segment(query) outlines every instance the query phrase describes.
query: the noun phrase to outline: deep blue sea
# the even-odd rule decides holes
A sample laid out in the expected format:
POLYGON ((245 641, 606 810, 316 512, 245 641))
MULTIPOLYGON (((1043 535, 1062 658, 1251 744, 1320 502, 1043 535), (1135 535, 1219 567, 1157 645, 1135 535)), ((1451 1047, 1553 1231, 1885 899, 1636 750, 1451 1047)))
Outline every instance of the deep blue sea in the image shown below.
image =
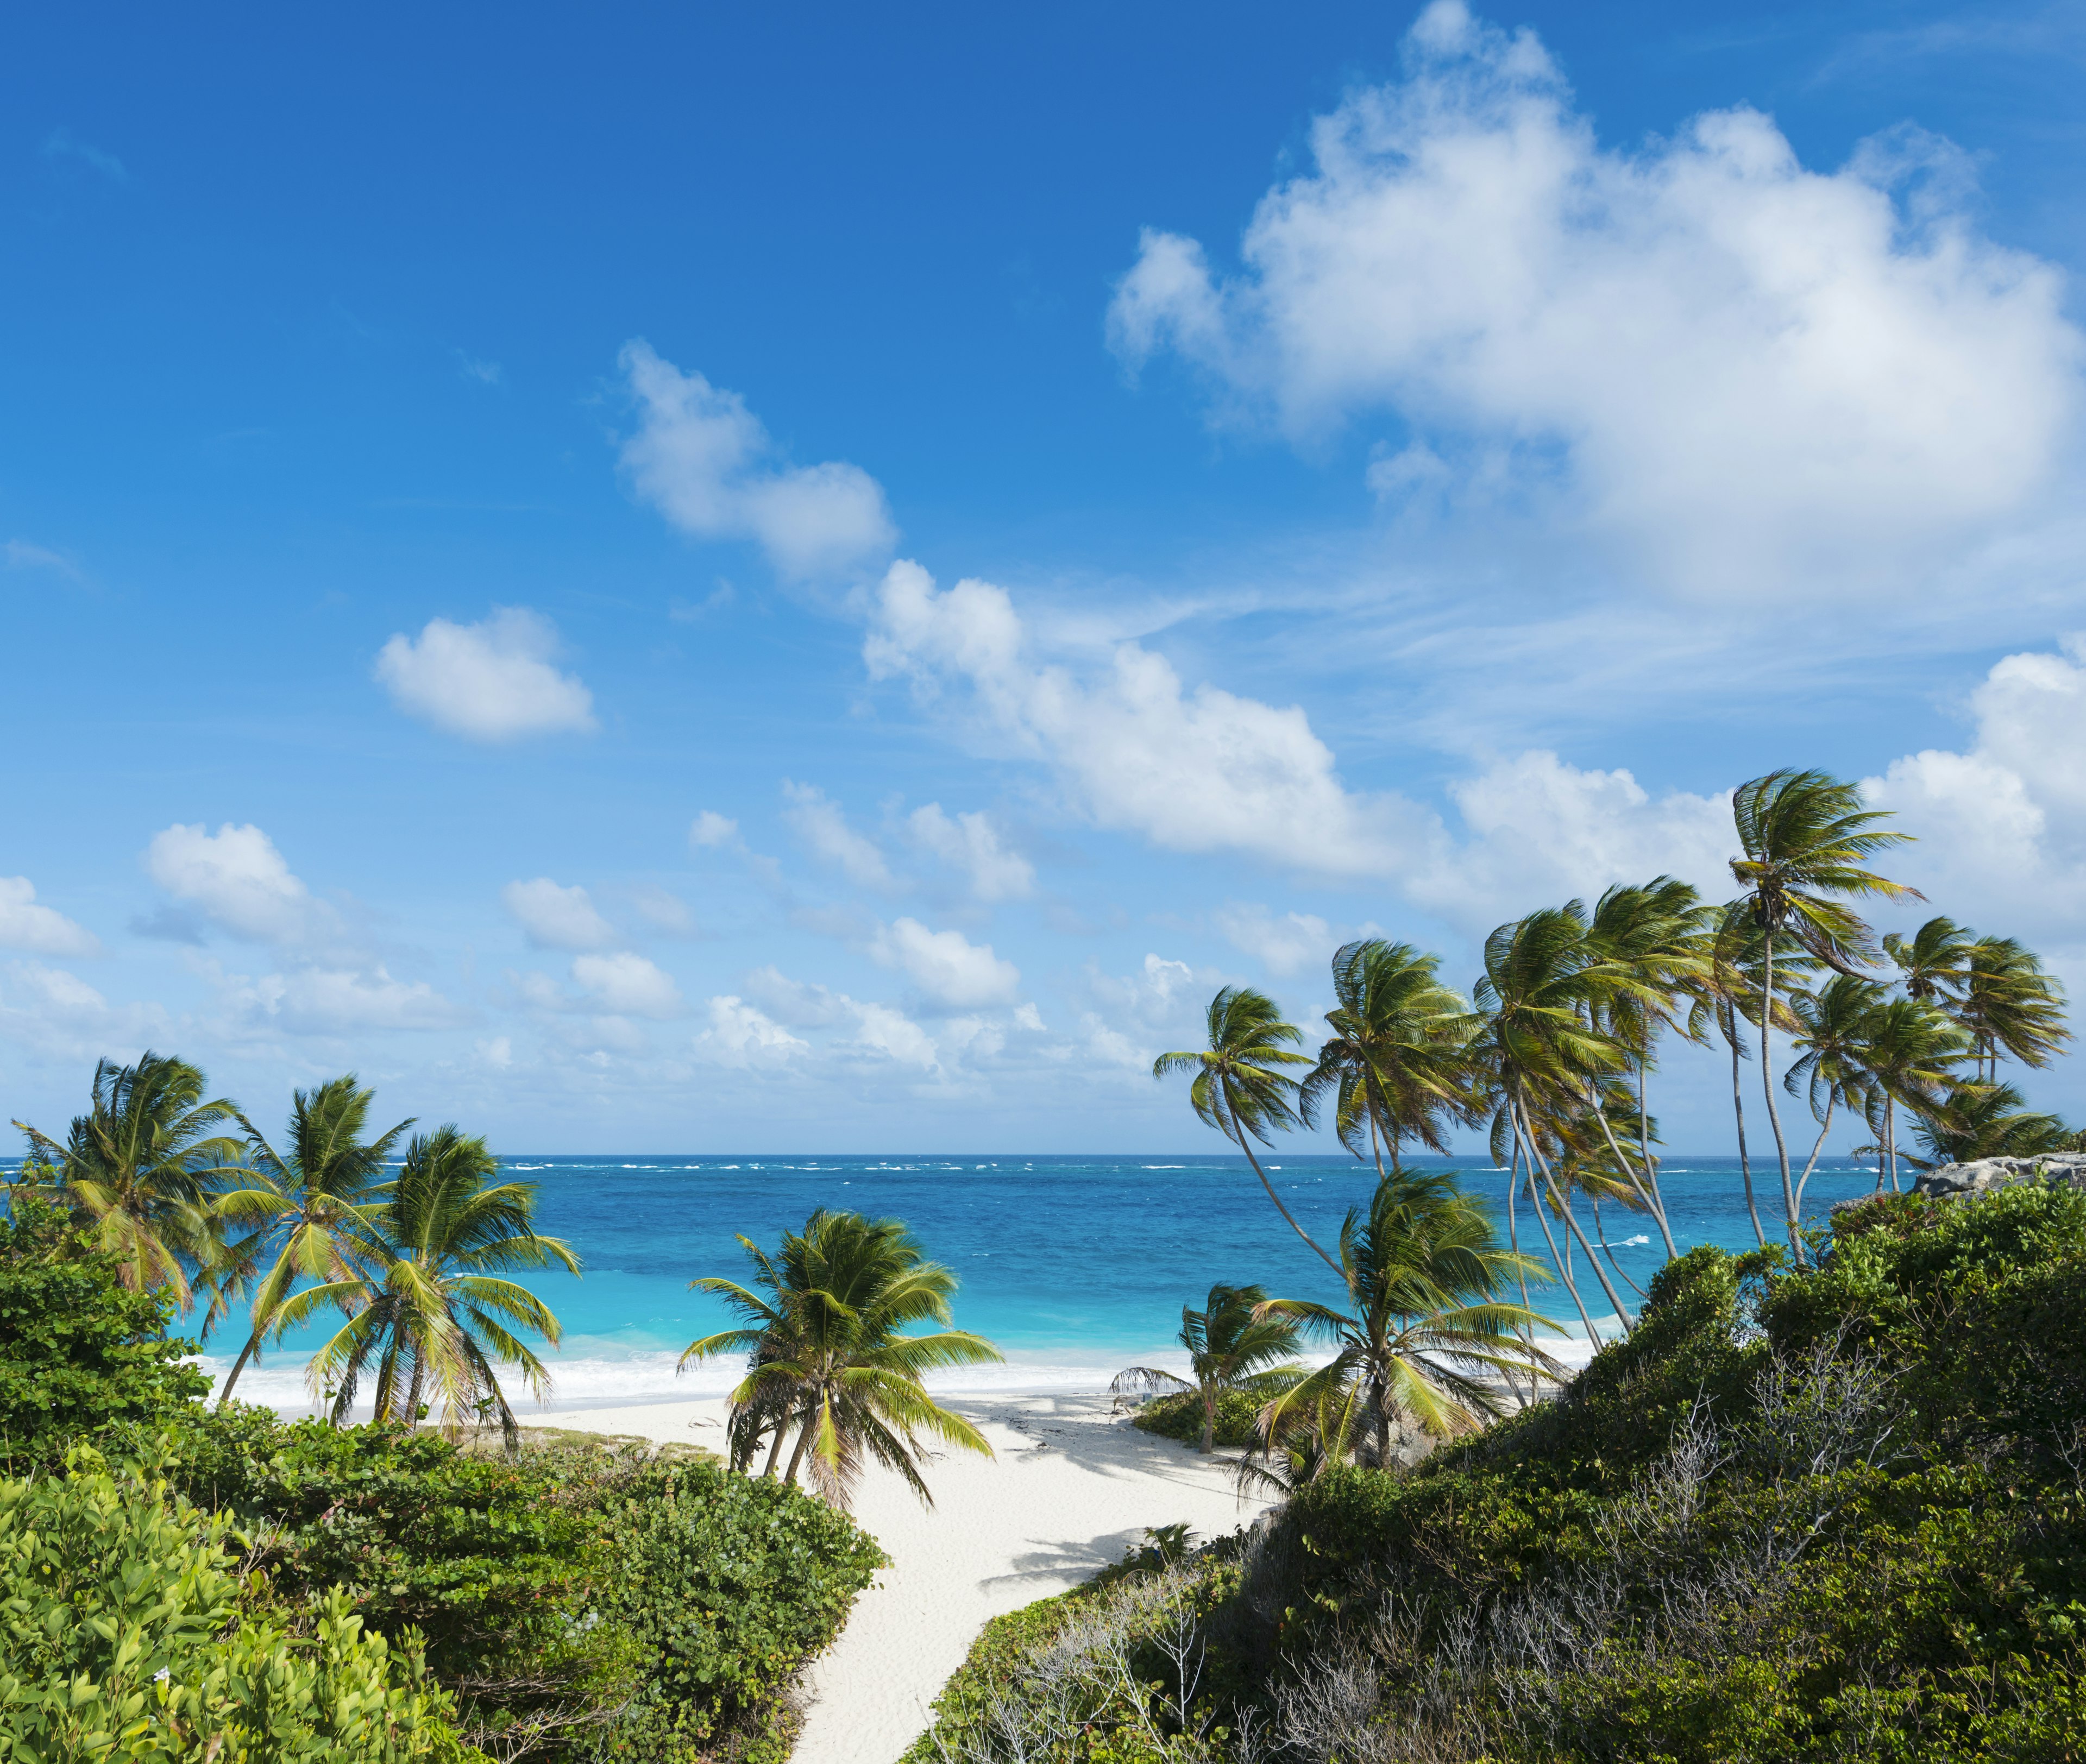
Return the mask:
MULTIPOLYGON (((1212 1282, 1258 1282, 1275 1294, 1337 1300, 1326 1270, 1280 1218, 1241 1157, 516 1157, 504 1163, 509 1176, 539 1184, 540 1229, 567 1239, 582 1260, 585 1273, 529 1276, 564 1324, 563 1347, 551 1355, 560 1408, 713 1394, 737 1381, 736 1368, 720 1362, 677 1377, 674 1361, 689 1341, 728 1324, 721 1306, 688 1288, 696 1276, 746 1273, 738 1233, 768 1245, 820 1205, 904 1219, 927 1252, 959 1273, 956 1322, 990 1337, 1007 1354, 1008 1367, 951 1375, 943 1388, 1096 1388, 1127 1363, 1186 1363, 1173 1342, 1183 1303, 1200 1303, 1212 1282)), ((1675 1157, 1662 1172, 1669 1218, 1681 1248, 1708 1242, 1735 1250, 1753 1248, 1736 1158, 1675 1157)), ((1267 1167, 1291 1210, 1330 1249, 1345 1212, 1365 1202, 1374 1173, 1347 1158, 1276 1154, 1267 1167)), ((302 1364, 318 1333, 310 1330, 274 1350, 241 1380, 241 1395, 287 1405, 300 1400, 302 1364)), ((1603 1221, 1624 1271, 1642 1286, 1662 1259, 1648 1218, 1608 1206, 1603 1221)), ((1873 1169, 1836 1159, 1820 1165, 1807 1194, 1807 1215, 1820 1221, 1833 1202, 1871 1190, 1873 1169)), ((1424 1160, 1462 1171, 1467 1184, 1504 1209, 1506 1176, 1478 1161, 1424 1160)), ((1779 1175, 1755 1165, 1763 1220, 1773 1242, 1779 1175)), ((1561 1285, 1534 1294, 1538 1307, 1583 1335, 1561 1285)), ((1611 1316, 1581 1261, 1574 1268, 1597 1327, 1611 1316)), ((207 1344, 206 1361, 228 1363, 236 1322, 207 1344)), ((1523 1247, 1540 1256, 1543 1248, 1523 1202, 1523 1247)))

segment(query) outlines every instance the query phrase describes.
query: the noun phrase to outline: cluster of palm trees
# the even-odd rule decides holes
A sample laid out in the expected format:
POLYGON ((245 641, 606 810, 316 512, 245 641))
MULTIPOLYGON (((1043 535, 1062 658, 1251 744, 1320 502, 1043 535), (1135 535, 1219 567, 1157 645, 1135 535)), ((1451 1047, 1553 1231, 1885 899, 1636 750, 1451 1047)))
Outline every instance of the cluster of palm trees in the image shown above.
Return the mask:
POLYGON ((504 1181, 485 1142, 450 1125, 415 1134, 411 1120, 368 1137, 373 1094, 350 1073, 296 1094, 286 1133, 273 1143, 231 1102, 207 1099, 204 1074, 187 1061, 147 1052, 133 1065, 102 1061, 95 1073, 88 1112, 74 1119, 63 1142, 18 1121, 30 1148, 11 1192, 38 1191, 67 1207, 133 1289, 166 1290, 184 1311, 200 1311, 204 1337, 245 1305, 246 1338, 219 1396, 228 1401, 246 1367, 291 1329, 330 1311, 341 1321, 309 1365, 308 1382, 343 1422, 368 1384, 375 1418, 411 1425, 438 1405, 452 1426, 496 1418, 511 1440, 517 1425, 494 1363, 509 1362, 539 1397, 548 1390, 548 1373, 524 1336, 558 1342, 560 1325, 542 1299, 499 1271, 579 1265, 567 1245, 534 1230, 534 1185, 504 1181))
POLYGON ((1879 1184, 1900 1183, 1900 1112, 1910 1117, 1923 1163, 2071 1148, 2063 1123, 2030 1111, 1998 1072, 2003 1059, 2041 1068, 2067 1042, 2060 989, 2033 954, 2012 939, 1978 936, 1939 916, 1909 937, 1876 937, 1853 903, 1922 898, 1869 867, 1878 854, 1907 839, 1849 784, 1817 771, 1780 770, 1747 783, 1734 795, 1735 899, 1714 904, 1671 876, 1607 890, 1590 911, 1575 899, 1500 926, 1485 942, 1483 972, 1467 1001, 1442 982, 1436 956, 1381 938, 1349 944, 1334 956, 1327 1035, 1315 1058, 1297 1051, 1303 1035, 1262 993, 1228 986, 1209 1005, 1207 1048, 1160 1056, 1154 1076, 1188 1071, 1197 1116, 1237 1144, 1287 1222, 1343 1282, 1345 1263, 1313 1240, 1282 1202, 1254 1153, 1278 1132, 1330 1118, 1343 1146, 1386 1173, 1409 1146, 1445 1153, 1454 1129, 1488 1128, 1493 1159, 1509 1169, 1509 1255, 1519 1255, 1521 1202, 1529 1209, 1590 1339, 1601 1340, 1575 1270, 1590 1269, 1623 1328, 1630 1317, 1600 1209, 1617 1204, 1650 1219, 1669 1256, 1679 1252, 1665 1209, 1648 1088, 1665 1037, 1724 1045, 1731 1060, 1741 1178, 1756 1241, 1767 1243, 1747 1132, 1742 1061, 1756 1058, 1779 1184, 1777 1235, 1804 1262, 1803 1195, 1836 1117, 1856 1115, 1873 1130, 1879 1184), (1807 1098, 1819 1129, 1806 1158, 1791 1155, 1777 1090, 1807 1098), (1592 1240, 1578 1217, 1582 1198, 1591 1213, 1592 1240), (1795 1056, 1777 1072, 1777 1040, 1795 1056))
POLYGON ((743 1320, 741 1326, 697 1339, 682 1354, 681 1366, 722 1355, 745 1355, 747 1375, 732 1393, 726 1429, 730 1464, 742 1472, 764 1455, 762 1475, 794 1482, 800 1473, 829 1503, 846 1507, 863 1463, 871 1459, 897 1473, 926 1505, 933 1502, 921 1472, 924 1435, 990 1457, 991 1447, 971 1422, 932 1401, 921 1379, 930 1369, 997 1362, 1003 1358, 989 1341, 953 1328, 949 1302, 958 1281, 948 1267, 928 1260, 903 1222, 820 1209, 772 1254, 742 1235, 739 1239, 752 1265, 751 1285, 717 1276, 697 1279, 691 1286, 719 1299, 743 1320), (923 1333, 905 1333, 922 1323, 940 1325, 923 1333))
POLYGON ((1505 1391, 1533 1399, 1543 1380, 1556 1381, 1563 1369, 1533 1341, 1533 1332, 1559 1326, 1505 1295, 1511 1282, 1546 1277, 1539 1263, 1499 1245, 1490 1217, 1452 1173, 1393 1167, 1381 1173, 1367 1207, 1347 1215, 1337 1243, 1346 1309, 1307 1300, 1271 1299, 1260 1286, 1212 1286, 1203 1308, 1184 1307, 1180 1341, 1190 1356, 1189 1378, 1152 1367, 1130 1367, 1113 1381, 1117 1394, 1193 1393, 1203 1414, 1201 1450, 1211 1451, 1220 1404, 1225 1393, 1245 1394, 1258 1405, 1255 1445, 1241 1462, 1241 1484, 1288 1491, 1341 1460, 1382 1466, 1393 1461, 1397 1435, 1408 1422, 1436 1439, 1465 1433, 1502 1411, 1505 1391), (1313 1369, 1295 1358, 1313 1338, 1333 1350, 1329 1361, 1313 1369))

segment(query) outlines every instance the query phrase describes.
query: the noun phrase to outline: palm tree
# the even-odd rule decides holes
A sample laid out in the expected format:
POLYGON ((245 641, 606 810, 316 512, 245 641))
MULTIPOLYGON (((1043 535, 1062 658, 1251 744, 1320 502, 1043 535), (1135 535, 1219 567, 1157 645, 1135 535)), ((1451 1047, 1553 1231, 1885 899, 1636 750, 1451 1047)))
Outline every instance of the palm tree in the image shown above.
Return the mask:
POLYGON ((1539 1264, 1498 1247, 1491 1221, 1479 1201, 1462 1190, 1455 1173, 1396 1171, 1379 1180, 1365 1216, 1349 1212, 1339 1240, 1350 1310, 1345 1313, 1310 1301, 1274 1299, 1258 1307, 1261 1316, 1288 1319, 1329 1341, 1336 1350, 1333 1360, 1272 1400, 1265 1413, 1264 1432, 1272 1439, 1289 1410, 1309 1407, 1355 1384, 1360 1422, 1376 1463, 1389 1461, 1393 1425, 1407 1418, 1437 1438, 1472 1430, 1504 1407, 1487 1374, 1556 1379, 1561 1370, 1549 1355, 1519 1339, 1515 1332, 1539 1328, 1562 1333, 1551 1320, 1498 1296, 1515 1276, 1542 1277, 1539 1264))
POLYGON ((1808 1103, 1820 1129, 1794 1192, 1799 1210, 1837 1108, 1867 1113, 1875 1098, 1873 1039, 1885 992, 1881 984, 1845 975, 1837 976, 1816 993, 1793 992, 1788 1002, 1797 1027, 1793 1044, 1799 1056, 1784 1077, 1784 1088, 1794 1095, 1800 1083, 1807 1086, 1808 1103))
POLYGON ((1669 1259, 1677 1254, 1658 1184, 1658 1164, 1650 1150, 1647 1107, 1648 1071, 1654 1061, 1658 1037, 1674 1023, 1675 1002, 1705 966, 1701 939, 1706 913, 1692 885, 1662 874, 1645 886, 1613 886, 1601 896, 1588 924, 1588 944, 1605 967, 1633 984, 1606 988, 1594 1005, 1594 1021, 1628 1054, 1635 1079, 1634 1116, 1639 1127, 1635 1167, 1611 1132, 1606 1108, 1595 1109, 1617 1167, 1658 1229, 1669 1259))
POLYGON ((1974 934, 1944 916, 1928 919, 1909 938, 1895 933, 1884 935, 1881 946, 1897 967, 1908 996, 1920 1003, 1940 1003, 1945 1009, 1959 1001, 1969 976, 1973 952, 1978 942, 1974 934))
POLYGON ((1466 1049, 1479 1024, 1464 1001, 1437 979, 1438 958, 1403 944, 1369 940, 1348 943, 1334 955, 1331 971, 1337 1006, 1325 1016, 1331 1033, 1301 1087, 1301 1103, 1307 1119, 1324 1093, 1334 1093, 1335 1127, 1343 1143, 1359 1158, 1365 1141, 1381 1176, 1387 1147, 1392 1168, 1398 1166, 1401 1144, 1410 1138, 1441 1154, 1449 1150, 1445 1123, 1473 1116, 1466 1049))
POLYGON ((1254 1152, 1253 1141, 1271 1145, 1273 1129, 1287 1130, 1300 1124, 1299 1084, 1282 1069, 1313 1064, 1307 1056, 1289 1051, 1301 1038, 1271 999, 1251 988, 1226 986, 1215 995, 1207 1010, 1208 1050, 1162 1053, 1153 1065, 1155 1080, 1180 1070, 1194 1073, 1190 1098, 1198 1119, 1238 1144, 1270 1199, 1300 1238, 1337 1273, 1340 1266, 1305 1231, 1276 1193, 1254 1152))
POLYGON ((2071 1037, 2064 1025, 2063 989, 2033 954, 2012 938, 1980 937, 1972 947, 1963 978, 1961 995, 1952 1013, 1973 1038, 1978 1060, 1977 1075, 1982 1081, 1993 1082, 2003 1051, 2033 1069, 2041 1069, 2071 1037))
POLYGON ((1352 1455, 1364 1434, 1362 1379, 1352 1377, 1344 1381, 1324 1379, 1307 1401, 1289 1403, 1276 1414, 1262 1412, 1255 1446, 1239 1460, 1236 1478, 1241 1494, 1257 1493, 1286 1498, 1352 1455))
POLYGON ((1888 813, 1863 809, 1857 788, 1819 771, 1782 769, 1748 782, 1734 793, 1734 820, 1743 856, 1730 861, 1732 874, 1745 891, 1743 897, 1763 935, 1759 1027, 1764 1094, 1777 1150, 1789 1239, 1799 1265, 1805 1260, 1789 1154, 1777 1108, 1771 1044, 1777 940, 1786 933, 1816 960, 1840 973, 1857 975, 1874 953, 1869 927, 1844 903, 1848 895, 1897 900, 1923 898, 1914 890, 1889 880, 1862 866, 1870 856, 1912 836, 1880 827, 1888 813))
POLYGON ((845 1507, 865 1455, 898 1473, 926 1506, 933 1500, 919 1470, 922 1434, 991 1456, 990 1445, 967 1419, 934 1403, 920 1381, 924 1372, 939 1367, 999 1362, 1001 1354, 981 1337, 949 1327, 956 1274, 926 1258, 903 1222, 819 1209, 799 1233, 785 1233, 776 1256, 739 1237, 756 1270, 752 1286, 713 1276, 692 1283, 720 1299, 743 1320, 743 1326, 698 1339, 683 1352, 682 1365, 721 1354, 746 1353, 749 1374, 731 1396, 734 1422, 747 1415, 754 1425, 734 1426, 730 1437, 735 1468, 747 1469, 762 1437, 772 1440, 765 1474, 773 1475, 788 1430, 797 1433, 783 1480, 794 1483, 801 1469, 832 1504, 845 1507), (931 1321, 945 1326, 934 1333, 904 1334, 906 1325, 931 1321))
POLYGON ((2028 1110, 2021 1094, 2011 1084, 1955 1084, 1938 1106, 1915 1114, 1915 1132, 1924 1155, 1910 1160, 1920 1169, 1991 1157, 2029 1157, 2074 1150, 2074 1136, 2058 1116, 2028 1110))
POLYGON ((255 1225, 257 1243, 239 1259, 256 1260, 271 1242, 276 1252, 253 1290, 251 1333, 221 1389, 219 1407, 228 1402, 241 1374, 271 1333, 279 1335, 279 1311, 300 1279, 332 1283, 354 1281, 372 1271, 365 1251, 371 1226, 364 1213, 398 1141, 414 1124, 408 1119, 366 1143, 363 1138, 373 1096, 351 1073, 309 1090, 295 1090, 284 1151, 279 1152, 244 1115, 237 1116, 247 1135, 247 1159, 260 1180, 218 1197, 218 1216, 255 1225))
MULTIPOLYGON (((1593 1016, 1612 991, 1642 984, 1603 963, 1588 942, 1586 910, 1576 899, 1559 908, 1546 908, 1494 930, 1486 942, 1485 971, 1475 988, 1475 1001, 1485 1024, 1473 1048, 1509 1127, 1517 1173, 1524 1160, 1532 1193, 1539 1177, 1551 1207, 1579 1244, 1625 1331, 1628 1310, 1595 1256, 1553 1173, 1547 1142, 1562 1137, 1540 1122, 1539 1116, 1565 1117, 1583 1111, 1589 1092, 1628 1067, 1628 1052, 1594 1024, 1593 1016)), ((1557 1269, 1592 1343, 1601 1340, 1540 1205, 1534 1209, 1557 1269)), ((1510 1197, 1518 1179, 1510 1175, 1510 1197)))
POLYGON ((539 1401, 548 1395, 549 1372, 517 1330, 539 1336, 555 1346, 563 1333, 556 1316, 536 1294, 490 1271, 560 1267, 577 1275, 580 1263, 565 1243, 534 1231, 535 1184, 495 1181, 500 1167, 483 1141, 448 1124, 411 1139, 398 1178, 372 1190, 372 1203, 358 1211, 366 1226, 340 1216, 348 1260, 368 1269, 308 1288, 282 1302, 273 1314, 278 1330, 287 1330, 329 1305, 351 1311, 348 1319, 314 1357, 306 1375, 314 1392, 333 1391, 332 1418, 344 1424, 364 1378, 374 1373, 373 1419, 416 1426, 424 1398, 441 1401, 451 1426, 490 1409, 511 1444, 517 1426, 494 1362, 510 1362, 539 1401))
POLYGON ((147 1051, 131 1066, 103 1059, 95 1070, 89 1113, 74 1118, 64 1145, 19 1120, 39 1173, 62 1184, 62 1197, 85 1222, 96 1248, 114 1258, 122 1284, 138 1290, 168 1287, 185 1310, 192 1302, 191 1275, 213 1268, 222 1248, 213 1211, 214 1184, 246 1174, 234 1167, 242 1150, 236 1139, 213 1130, 236 1113, 232 1103, 203 1099, 206 1081, 194 1065, 147 1051))
POLYGON ((1290 1363, 1301 1347, 1298 1325, 1284 1317, 1257 1314, 1268 1295, 1259 1286, 1232 1286, 1221 1283, 1211 1286, 1203 1311, 1184 1306, 1179 1339, 1189 1354, 1192 1378, 1185 1379, 1160 1368, 1135 1366, 1118 1375, 1110 1387, 1115 1395, 1169 1391, 1195 1393, 1200 1400, 1203 1423, 1199 1449, 1206 1454, 1213 1449, 1220 1399, 1233 1391, 1266 1399, 1301 1378, 1304 1369, 1290 1363))
POLYGON ((1886 1168, 1892 1192, 1899 1191, 1896 1110, 1903 1103, 1917 1114, 1934 1110, 1948 1094, 1952 1082, 1950 1069, 1968 1056, 1968 1039, 1960 1027, 1935 1006, 1903 998, 1876 1007, 1866 1024, 1866 1059, 1870 1084, 1867 1116, 1879 1136, 1878 1189, 1881 1188, 1886 1168))

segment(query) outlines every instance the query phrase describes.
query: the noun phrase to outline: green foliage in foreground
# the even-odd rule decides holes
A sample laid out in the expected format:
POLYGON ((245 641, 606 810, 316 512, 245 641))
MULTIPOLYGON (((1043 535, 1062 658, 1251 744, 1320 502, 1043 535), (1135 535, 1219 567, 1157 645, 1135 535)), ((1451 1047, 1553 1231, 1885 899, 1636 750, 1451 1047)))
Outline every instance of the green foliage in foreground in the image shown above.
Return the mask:
POLYGON ((445 1718, 447 1699, 429 1685, 410 1631, 395 1650, 355 1613, 346 1593, 333 1588, 293 1622, 270 1608, 264 1581, 241 1582, 238 1541, 223 1521, 171 1498, 168 1489, 84 1450, 70 1454, 66 1471, 0 1484, 0 1760, 15 1761, 189 1760, 382 1764, 463 1756, 445 1718))
POLYGON ((149 1423, 200 1401, 210 1389, 206 1376, 181 1362, 191 1344, 164 1338, 173 1303, 164 1293, 134 1291, 119 1284, 114 1258, 83 1247, 67 1214, 51 1202, 25 1191, 11 1197, 10 1216, 0 1217, 0 1460, 18 1473, 62 1456, 69 1442, 116 1422, 149 1423))
POLYGON ((972 1764, 1019 1758, 1129 1764, 1256 1764, 1275 1758, 1445 1764, 1877 1759, 1902 1764, 2086 1759, 2086 1194, 2027 1186, 1966 1205, 1888 1197, 1840 1215, 1833 1249, 1820 1269, 1785 1272, 1776 1256, 1696 1250, 1662 1271, 1641 1328, 1605 1351, 1560 1401, 1510 1419, 1407 1474, 1347 1466, 1306 1486, 1234 1562, 1214 1551, 1182 1567, 1136 1573, 994 1627, 942 1703, 934 1756, 972 1764))
MULTIPOLYGON (((1196 1447, 1201 1442, 1203 1422, 1203 1402, 1198 1392, 1192 1390, 1152 1398, 1142 1405, 1133 1415, 1133 1425, 1145 1431, 1196 1447)), ((1242 1392, 1228 1391, 1218 1395, 1214 1443, 1220 1449, 1247 1450, 1258 1443, 1255 1422, 1262 1404, 1242 1392)))

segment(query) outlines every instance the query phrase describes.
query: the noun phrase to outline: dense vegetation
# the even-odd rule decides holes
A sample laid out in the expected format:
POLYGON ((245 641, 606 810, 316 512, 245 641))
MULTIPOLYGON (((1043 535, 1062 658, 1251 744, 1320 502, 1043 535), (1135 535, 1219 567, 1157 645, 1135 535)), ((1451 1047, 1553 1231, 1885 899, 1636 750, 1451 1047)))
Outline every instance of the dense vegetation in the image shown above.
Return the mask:
POLYGON ((201 1404, 207 1381, 178 1362, 187 1345, 164 1338, 171 1298, 124 1285, 121 1253, 98 1247, 54 1205, 22 1193, 0 1230, 0 1415, 9 1473, 0 1498, 0 1759, 781 1759, 794 1727, 785 1692, 801 1664, 830 1640, 882 1557, 845 1515, 777 1481, 746 1478, 703 1455, 673 1457, 586 1444, 477 1450, 394 1423, 346 1428, 201 1404))
POLYGON ((1667 1265, 1633 1335, 1609 1346, 1560 1398, 1501 1422, 1409 1473, 1337 1464, 1298 1489, 1271 1524, 1181 1564, 1137 1568, 993 1626, 942 1702, 939 1728, 915 1756, 981 1759, 1445 1761, 2059 1760, 2086 1753, 2086 1195, 2063 1186, 2024 1185, 1970 1204, 1886 1195, 1842 1213, 1821 1265, 1793 1269, 1773 1251, 1739 1258, 1701 1248, 1667 1265))

